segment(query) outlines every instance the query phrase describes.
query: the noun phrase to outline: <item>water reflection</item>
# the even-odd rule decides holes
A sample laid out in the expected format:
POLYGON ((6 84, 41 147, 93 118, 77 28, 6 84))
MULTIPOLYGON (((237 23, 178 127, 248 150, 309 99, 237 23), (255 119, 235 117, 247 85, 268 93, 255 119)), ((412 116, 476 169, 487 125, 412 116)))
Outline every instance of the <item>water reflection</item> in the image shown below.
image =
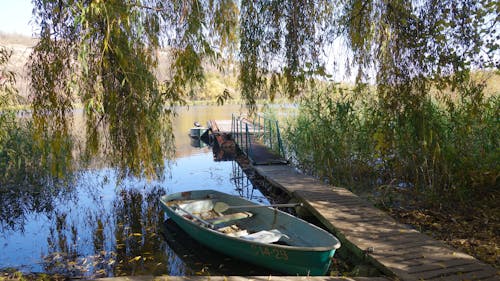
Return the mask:
POLYGON ((249 199, 254 199, 254 193, 255 189, 252 183, 243 170, 237 163, 238 162, 234 161, 232 163, 232 169, 231 180, 233 183, 235 187, 238 192, 239 196, 249 199))
POLYGON ((128 191, 122 190, 117 198, 113 201, 113 211, 115 222, 114 238, 115 244, 116 258, 119 262, 113 267, 113 275, 117 276, 128 275, 144 275, 152 273, 156 275, 167 273, 167 267, 162 266, 163 254, 160 250, 162 247, 163 240, 159 234, 159 228, 163 218, 158 198, 166 194, 164 189, 156 187, 144 194, 137 190, 132 190, 128 191))
POLYGON ((0 186, 0 243, 0 269, 15 268, 25 272, 36 272, 86 278, 128 275, 162 275, 233 274, 244 275, 269 273, 260 269, 234 262, 207 249, 201 249, 196 242, 181 240, 186 235, 168 227, 169 223, 165 224, 165 217, 159 205, 159 197, 167 193, 195 189, 214 189, 236 195, 244 196, 256 202, 266 202, 266 198, 252 186, 236 163, 222 161, 216 162, 211 148, 206 146, 192 147, 188 131, 195 120, 230 119, 230 116, 220 116, 232 112, 231 108, 227 109, 205 107, 179 110, 179 114, 174 120, 172 129, 176 137, 176 156, 174 160, 164 159, 162 176, 155 180, 136 177, 124 177, 116 167, 108 163, 106 157, 94 157, 85 165, 77 165, 80 169, 60 180, 49 178, 39 180, 40 184, 15 183, 0 186))
POLYGON ((73 276, 82 276, 85 268, 82 265, 81 261, 78 257, 77 243, 78 237, 78 228, 71 222, 67 222, 67 213, 55 213, 55 225, 49 226, 49 233, 47 240, 48 250, 49 254, 45 256, 42 263, 44 271, 53 274, 59 274, 73 276))
POLYGON ((171 220, 166 220, 162 227, 162 232, 170 247, 167 250, 169 256, 172 264, 177 264, 173 271, 169 273, 172 275, 221 275, 227 276, 232 275, 262 275, 266 276, 273 275, 281 275, 281 273, 272 271, 268 269, 244 263, 238 260, 216 252, 200 244, 181 229, 171 220))
POLYGON ((68 177, 63 181, 55 180, 45 181, 45 185, 33 183, 25 182, 21 184, 8 184, 0 186, 0 212, 0 233, 9 232, 18 232, 23 233, 27 222, 29 213, 52 213, 56 208, 55 204, 58 198, 70 198, 75 196, 74 180, 68 177))
POLYGON ((196 148, 200 148, 208 146, 209 144, 202 140, 203 139, 192 137, 190 137, 191 142, 190 143, 192 147, 196 148))

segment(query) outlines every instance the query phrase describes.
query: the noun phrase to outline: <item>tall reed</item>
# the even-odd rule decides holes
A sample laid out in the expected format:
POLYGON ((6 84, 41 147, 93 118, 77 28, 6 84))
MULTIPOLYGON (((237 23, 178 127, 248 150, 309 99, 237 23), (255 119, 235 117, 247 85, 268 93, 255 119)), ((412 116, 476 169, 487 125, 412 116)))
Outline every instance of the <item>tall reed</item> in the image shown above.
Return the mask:
POLYGON ((472 83, 460 90, 461 99, 455 100, 440 101, 429 95, 411 101, 403 101, 403 106, 395 110, 389 110, 386 103, 368 92, 355 92, 343 90, 336 86, 326 89, 315 90, 301 100, 297 114, 290 120, 285 132, 286 145, 299 166, 305 171, 327 180, 334 184, 354 188, 358 187, 373 188, 384 186, 410 189, 436 202, 446 197, 451 202, 455 200, 466 202, 477 196, 490 195, 494 192, 498 192, 498 177, 500 173, 500 98, 496 95, 484 97, 481 86, 472 83))

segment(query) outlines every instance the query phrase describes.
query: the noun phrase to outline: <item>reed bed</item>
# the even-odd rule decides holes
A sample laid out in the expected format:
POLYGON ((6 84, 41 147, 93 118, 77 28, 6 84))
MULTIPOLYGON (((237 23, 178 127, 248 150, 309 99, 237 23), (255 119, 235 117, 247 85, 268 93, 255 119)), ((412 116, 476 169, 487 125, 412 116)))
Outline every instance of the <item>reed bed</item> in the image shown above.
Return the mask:
POLYGON ((352 189, 379 190, 386 188, 403 189, 424 197, 427 201, 441 204, 445 202, 454 203, 458 202, 466 203, 485 196, 494 196, 498 191, 498 177, 500 173, 500 98, 498 93, 485 96, 480 88, 478 93, 465 92, 457 93, 455 100, 438 98, 434 95, 428 95, 415 101, 403 101, 398 110, 388 109, 387 104, 370 91, 355 91, 342 89, 340 85, 313 91, 301 100, 297 111, 289 121, 284 133, 288 153, 298 167, 333 184, 348 187, 352 189))

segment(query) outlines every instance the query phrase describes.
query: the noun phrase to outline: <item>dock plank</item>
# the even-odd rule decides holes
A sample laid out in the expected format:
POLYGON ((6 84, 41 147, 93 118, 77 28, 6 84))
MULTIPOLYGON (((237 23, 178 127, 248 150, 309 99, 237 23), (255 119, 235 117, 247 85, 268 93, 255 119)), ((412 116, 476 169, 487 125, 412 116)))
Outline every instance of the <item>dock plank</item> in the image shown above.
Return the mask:
POLYGON ((451 268, 457 266, 464 266, 473 263, 473 261, 471 261, 460 259, 451 259, 453 260, 437 261, 430 264, 422 264, 413 266, 407 271, 411 274, 425 272, 437 270, 441 270, 447 268, 451 268))
POLYGON ((468 273, 474 274, 477 278, 480 276, 486 277, 490 275, 485 272, 483 274, 481 265, 475 264, 467 264, 464 265, 449 267, 442 268, 438 270, 427 271, 414 273, 417 278, 425 280, 428 279, 433 279, 438 278, 456 276, 454 277, 462 276, 468 273))
POLYGON ((446 276, 439 276, 435 278, 431 279, 427 279, 427 280, 434 281, 446 281, 467 280, 478 280, 485 281, 489 280, 492 281, 496 281, 500 280, 500 276, 497 274, 492 274, 491 272, 481 271, 474 271, 476 272, 463 273, 459 273, 453 274, 446 276))

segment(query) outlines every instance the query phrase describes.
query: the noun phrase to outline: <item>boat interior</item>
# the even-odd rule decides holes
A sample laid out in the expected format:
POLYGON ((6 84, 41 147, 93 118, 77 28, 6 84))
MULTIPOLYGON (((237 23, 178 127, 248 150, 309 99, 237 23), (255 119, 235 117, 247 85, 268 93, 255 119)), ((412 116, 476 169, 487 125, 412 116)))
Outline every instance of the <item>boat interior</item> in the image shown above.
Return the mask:
POLYGON ((293 245, 290 236, 279 230, 276 224, 274 228, 258 218, 259 210, 254 208, 252 211, 246 210, 229 210, 222 212, 215 211, 214 208, 216 201, 212 199, 204 199, 200 200, 189 200, 178 202, 168 204, 174 208, 175 212, 186 218, 229 236, 236 237, 256 242, 265 243, 271 243, 285 245, 293 245))
MULTIPOLYGON (((331 242, 319 232, 314 229, 309 229, 305 232, 302 225, 296 223, 292 216, 264 206, 261 208, 241 208, 229 209, 223 212, 216 212, 213 206, 217 203, 217 199, 211 199, 171 201, 167 204, 178 214, 199 224, 230 236, 256 242, 301 247, 312 247, 331 246, 331 242), (304 237, 301 233, 308 233, 308 238, 304 237)), ((238 202, 228 202, 234 205, 238 205, 238 202)))

